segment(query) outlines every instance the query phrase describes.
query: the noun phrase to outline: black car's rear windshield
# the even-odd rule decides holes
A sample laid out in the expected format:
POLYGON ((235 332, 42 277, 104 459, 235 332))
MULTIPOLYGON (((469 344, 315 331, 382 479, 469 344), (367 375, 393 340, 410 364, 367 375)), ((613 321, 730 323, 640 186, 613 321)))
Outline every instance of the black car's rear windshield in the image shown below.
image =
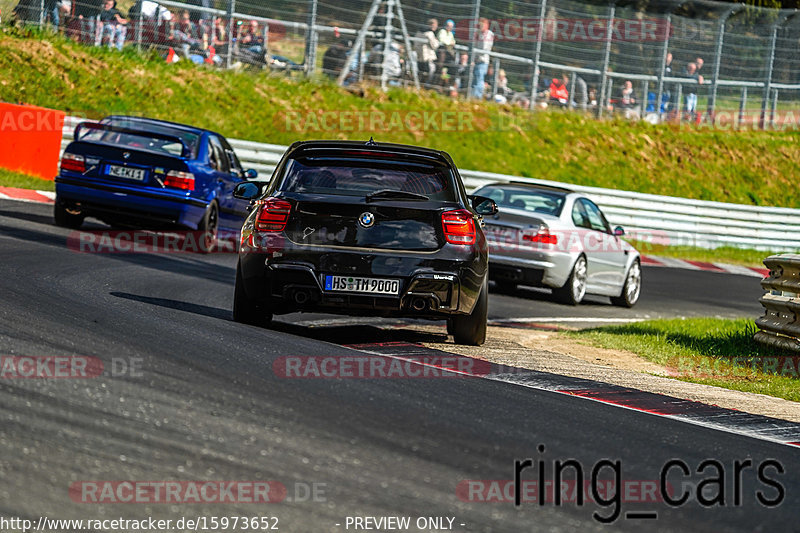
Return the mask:
POLYGON ((432 200, 449 202, 456 200, 453 174, 449 166, 419 162, 391 162, 368 159, 338 159, 322 157, 318 158, 301 158, 288 161, 282 176, 278 189, 285 192, 308 193, 363 197, 379 191, 395 191, 426 196, 432 200))
POLYGON ((559 192, 519 187, 505 187, 487 186, 475 193, 490 198, 500 207, 509 207, 559 217, 562 211, 566 194, 559 192))

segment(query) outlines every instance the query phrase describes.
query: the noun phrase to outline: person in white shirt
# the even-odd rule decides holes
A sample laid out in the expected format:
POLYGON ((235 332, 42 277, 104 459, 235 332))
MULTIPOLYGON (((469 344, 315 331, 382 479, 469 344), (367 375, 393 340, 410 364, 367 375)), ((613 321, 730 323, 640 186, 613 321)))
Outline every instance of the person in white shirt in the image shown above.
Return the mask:
POLYGON ((423 81, 428 87, 432 84, 436 70, 437 55, 436 51, 439 47, 439 42, 436 36, 436 32, 438 28, 438 21, 435 19, 428 19, 429 29, 423 32, 418 32, 416 37, 423 40, 416 43, 416 47, 418 66, 418 70, 423 81))
POLYGON ((487 73, 490 60, 489 54, 480 52, 486 52, 491 51, 494 40, 494 34, 489 28, 489 20, 483 17, 479 19, 479 32, 475 40, 475 48, 477 52, 475 60, 473 80, 472 93, 475 98, 482 99, 484 90, 485 78, 487 73))
POLYGON ((455 66, 456 62, 455 46, 456 42, 455 37, 455 23, 452 19, 448 19, 445 24, 445 27, 439 29, 436 35, 439 42, 438 57, 438 68, 440 72, 446 67, 455 66))

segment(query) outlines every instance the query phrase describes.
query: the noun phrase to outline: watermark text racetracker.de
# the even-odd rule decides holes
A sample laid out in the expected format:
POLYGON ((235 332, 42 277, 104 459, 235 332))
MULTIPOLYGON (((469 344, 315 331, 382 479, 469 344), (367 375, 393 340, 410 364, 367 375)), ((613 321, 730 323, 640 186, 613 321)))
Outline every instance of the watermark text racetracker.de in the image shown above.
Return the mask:
POLYGON ((178 253, 204 253, 208 252, 223 253, 239 253, 239 235, 220 235, 212 244, 204 232, 196 231, 183 231, 111 230, 71 231, 67 237, 67 247, 72 251, 82 253, 115 254, 155 254, 178 253))
POLYGON ((84 504, 274 504, 286 502, 299 503, 307 502, 322 503, 327 502, 327 484, 320 482, 295 482, 288 485, 276 480, 241 480, 237 481, 223 480, 164 480, 158 481, 136 480, 93 480, 73 482, 69 487, 69 497, 75 503, 84 504))
MULTIPOLYGON (((532 372, 527 369, 496 364, 488 361, 455 355, 383 355, 362 354, 347 356, 285 356, 277 358, 273 363, 273 372, 278 378, 293 379, 432 379, 441 378, 446 379, 472 377, 484 377, 505 374, 526 374, 532 372)), ((349 345, 350 348, 359 349, 363 347, 368 349, 374 345, 349 345)), ((404 343, 393 343, 397 346, 404 346, 404 343)))
POLYGON ((36 356, 0 355, 0 380, 19 379, 85 379, 103 377, 143 377, 143 358, 133 357, 113 357, 107 363, 99 358, 90 356, 36 356))
POLYGON ((343 132, 380 134, 378 133, 421 132, 431 133, 438 132, 463 133, 493 131, 502 131, 510 127, 504 116, 481 110, 468 111, 458 110, 453 111, 403 109, 402 110, 281 110, 273 116, 274 126, 280 131, 295 133, 343 132))
MULTIPOLYGON (((604 42, 610 40, 616 42, 662 42, 669 37, 671 29, 666 19, 635 19, 614 18, 609 27, 609 21, 604 18, 571 18, 549 17, 542 19, 538 17, 516 17, 518 18, 488 19, 489 30, 493 32, 495 41, 516 42, 556 41, 579 42, 604 42)), ((456 24, 456 38, 463 41, 472 41, 481 32, 481 19, 463 19, 456 24)))

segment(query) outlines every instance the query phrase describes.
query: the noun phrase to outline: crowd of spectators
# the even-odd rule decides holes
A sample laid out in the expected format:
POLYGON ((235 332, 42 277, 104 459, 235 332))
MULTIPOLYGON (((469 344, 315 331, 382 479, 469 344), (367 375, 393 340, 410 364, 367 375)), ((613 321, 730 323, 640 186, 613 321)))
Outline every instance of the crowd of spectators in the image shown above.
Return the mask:
MULTIPOLYGON (((44 7, 43 20, 83 43, 121 50, 136 35, 137 43, 161 45, 169 62, 184 59, 198 63, 223 64, 230 53, 235 67, 244 64, 266 67, 302 67, 286 58, 269 53, 268 32, 256 20, 236 21, 232 40, 227 19, 198 10, 174 12, 152 0, 137 0, 126 16, 117 9, 115 0, 41 0, 20 0, 14 11, 18 18, 29 20, 44 7)), ((344 83, 356 82, 362 72, 371 79, 384 78, 394 85, 405 83, 411 78, 411 62, 415 63, 420 85, 456 97, 463 95, 528 107, 533 76, 523 76, 513 88, 504 69, 496 68, 491 53, 495 39, 488 19, 482 17, 471 31, 472 42, 466 43, 473 54, 457 50, 455 22, 449 18, 442 26, 432 17, 414 37, 411 50, 407 51, 402 43, 392 40, 385 52, 385 8, 381 7, 371 27, 371 38, 360 58, 351 57, 353 41, 342 36, 337 29, 322 59, 322 73, 336 79, 345 67, 349 70, 344 83)), ((655 93, 637 94, 633 81, 613 79, 617 89, 608 98, 609 109, 629 118, 639 118, 647 112, 675 118, 679 110, 685 119, 698 120, 698 93, 704 83, 702 56, 692 59, 679 71, 673 61, 673 53, 667 52, 663 74, 665 78, 682 77, 686 83, 665 83, 660 103, 655 93)), ((540 108, 548 106, 589 110, 598 106, 599 76, 559 72, 551 76, 537 76, 539 82, 535 92, 540 108)), ((207 5, 210 0, 193 0, 201 5, 207 5)))
MULTIPOLYGON (((267 45, 268 31, 255 20, 234 22, 234 38, 230 40, 228 19, 199 10, 172 10, 152 0, 137 0, 125 15, 117 7, 116 0, 44 0, 45 10, 42 17, 47 25, 75 40, 89 45, 102 46, 120 50, 128 43, 160 47, 168 61, 188 60, 198 63, 222 64, 231 51, 234 66, 247 65, 288 68, 298 65, 283 56, 269 54, 267 45), (229 50, 232 41, 234 48, 229 50)), ((42 0, 20 0, 13 11, 14 18, 21 21, 39 21, 42 0)), ((195 4, 208 7, 211 0, 194 0, 195 4)))

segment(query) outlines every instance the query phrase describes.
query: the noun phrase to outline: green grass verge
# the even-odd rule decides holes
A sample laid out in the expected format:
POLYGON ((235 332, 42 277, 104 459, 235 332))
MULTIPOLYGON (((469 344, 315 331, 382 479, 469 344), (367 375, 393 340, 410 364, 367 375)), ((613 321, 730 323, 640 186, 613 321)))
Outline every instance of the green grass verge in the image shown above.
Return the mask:
POLYGON ((459 101, 430 93, 397 89, 384 92, 368 86, 347 91, 323 80, 287 79, 283 73, 219 71, 182 62, 170 66, 155 55, 126 50, 122 53, 78 45, 61 37, 6 28, 0 35, 0 100, 36 104, 95 119, 111 113, 129 113, 186 122, 217 130, 226 136, 285 145, 299 139, 324 138, 369 139, 424 145, 449 151, 459 167, 555 180, 563 182, 693 198, 760 205, 800 206, 800 195, 787 193, 794 190, 800 150, 800 137, 791 132, 718 131, 690 126, 659 125, 619 120, 595 120, 577 113, 549 112, 532 113, 508 106, 459 101), (319 111, 377 113, 389 124, 392 114, 412 111, 431 114, 450 112, 467 117, 468 126, 447 131, 423 124, 383 127, 340 125, 316 128, 286 120, 287 113, 306 117, 319 111))
POLYGON ((55 182, 52 180, 48 180, 0 168, 0 186, 47 191, 55 191, 55 182))
POLYGON ((713 250, 688 246, 670 246, 658 245, 642 241, 629 240, 629 242, 643 255, 667 257, 688 260, 739 265, 758 268, 766 268, 762 261, 767 257, 776 253, 786 253, 784 252, 773 252, 750 249, 742 249, 730 247, 720 247, 713 250))
POLYGON ((797 359, 785 358, 791 354, 760 345, 751 339, 756 330, 752 321, 743 319, 692 318, 688 319, 653 320, 620 326, 611 326, 571 332, 567 334, 604 348, 627 350, 671 370, 677 379, 735 390, 769 395, 794 401, 800 401, 800 385, 797 359))

